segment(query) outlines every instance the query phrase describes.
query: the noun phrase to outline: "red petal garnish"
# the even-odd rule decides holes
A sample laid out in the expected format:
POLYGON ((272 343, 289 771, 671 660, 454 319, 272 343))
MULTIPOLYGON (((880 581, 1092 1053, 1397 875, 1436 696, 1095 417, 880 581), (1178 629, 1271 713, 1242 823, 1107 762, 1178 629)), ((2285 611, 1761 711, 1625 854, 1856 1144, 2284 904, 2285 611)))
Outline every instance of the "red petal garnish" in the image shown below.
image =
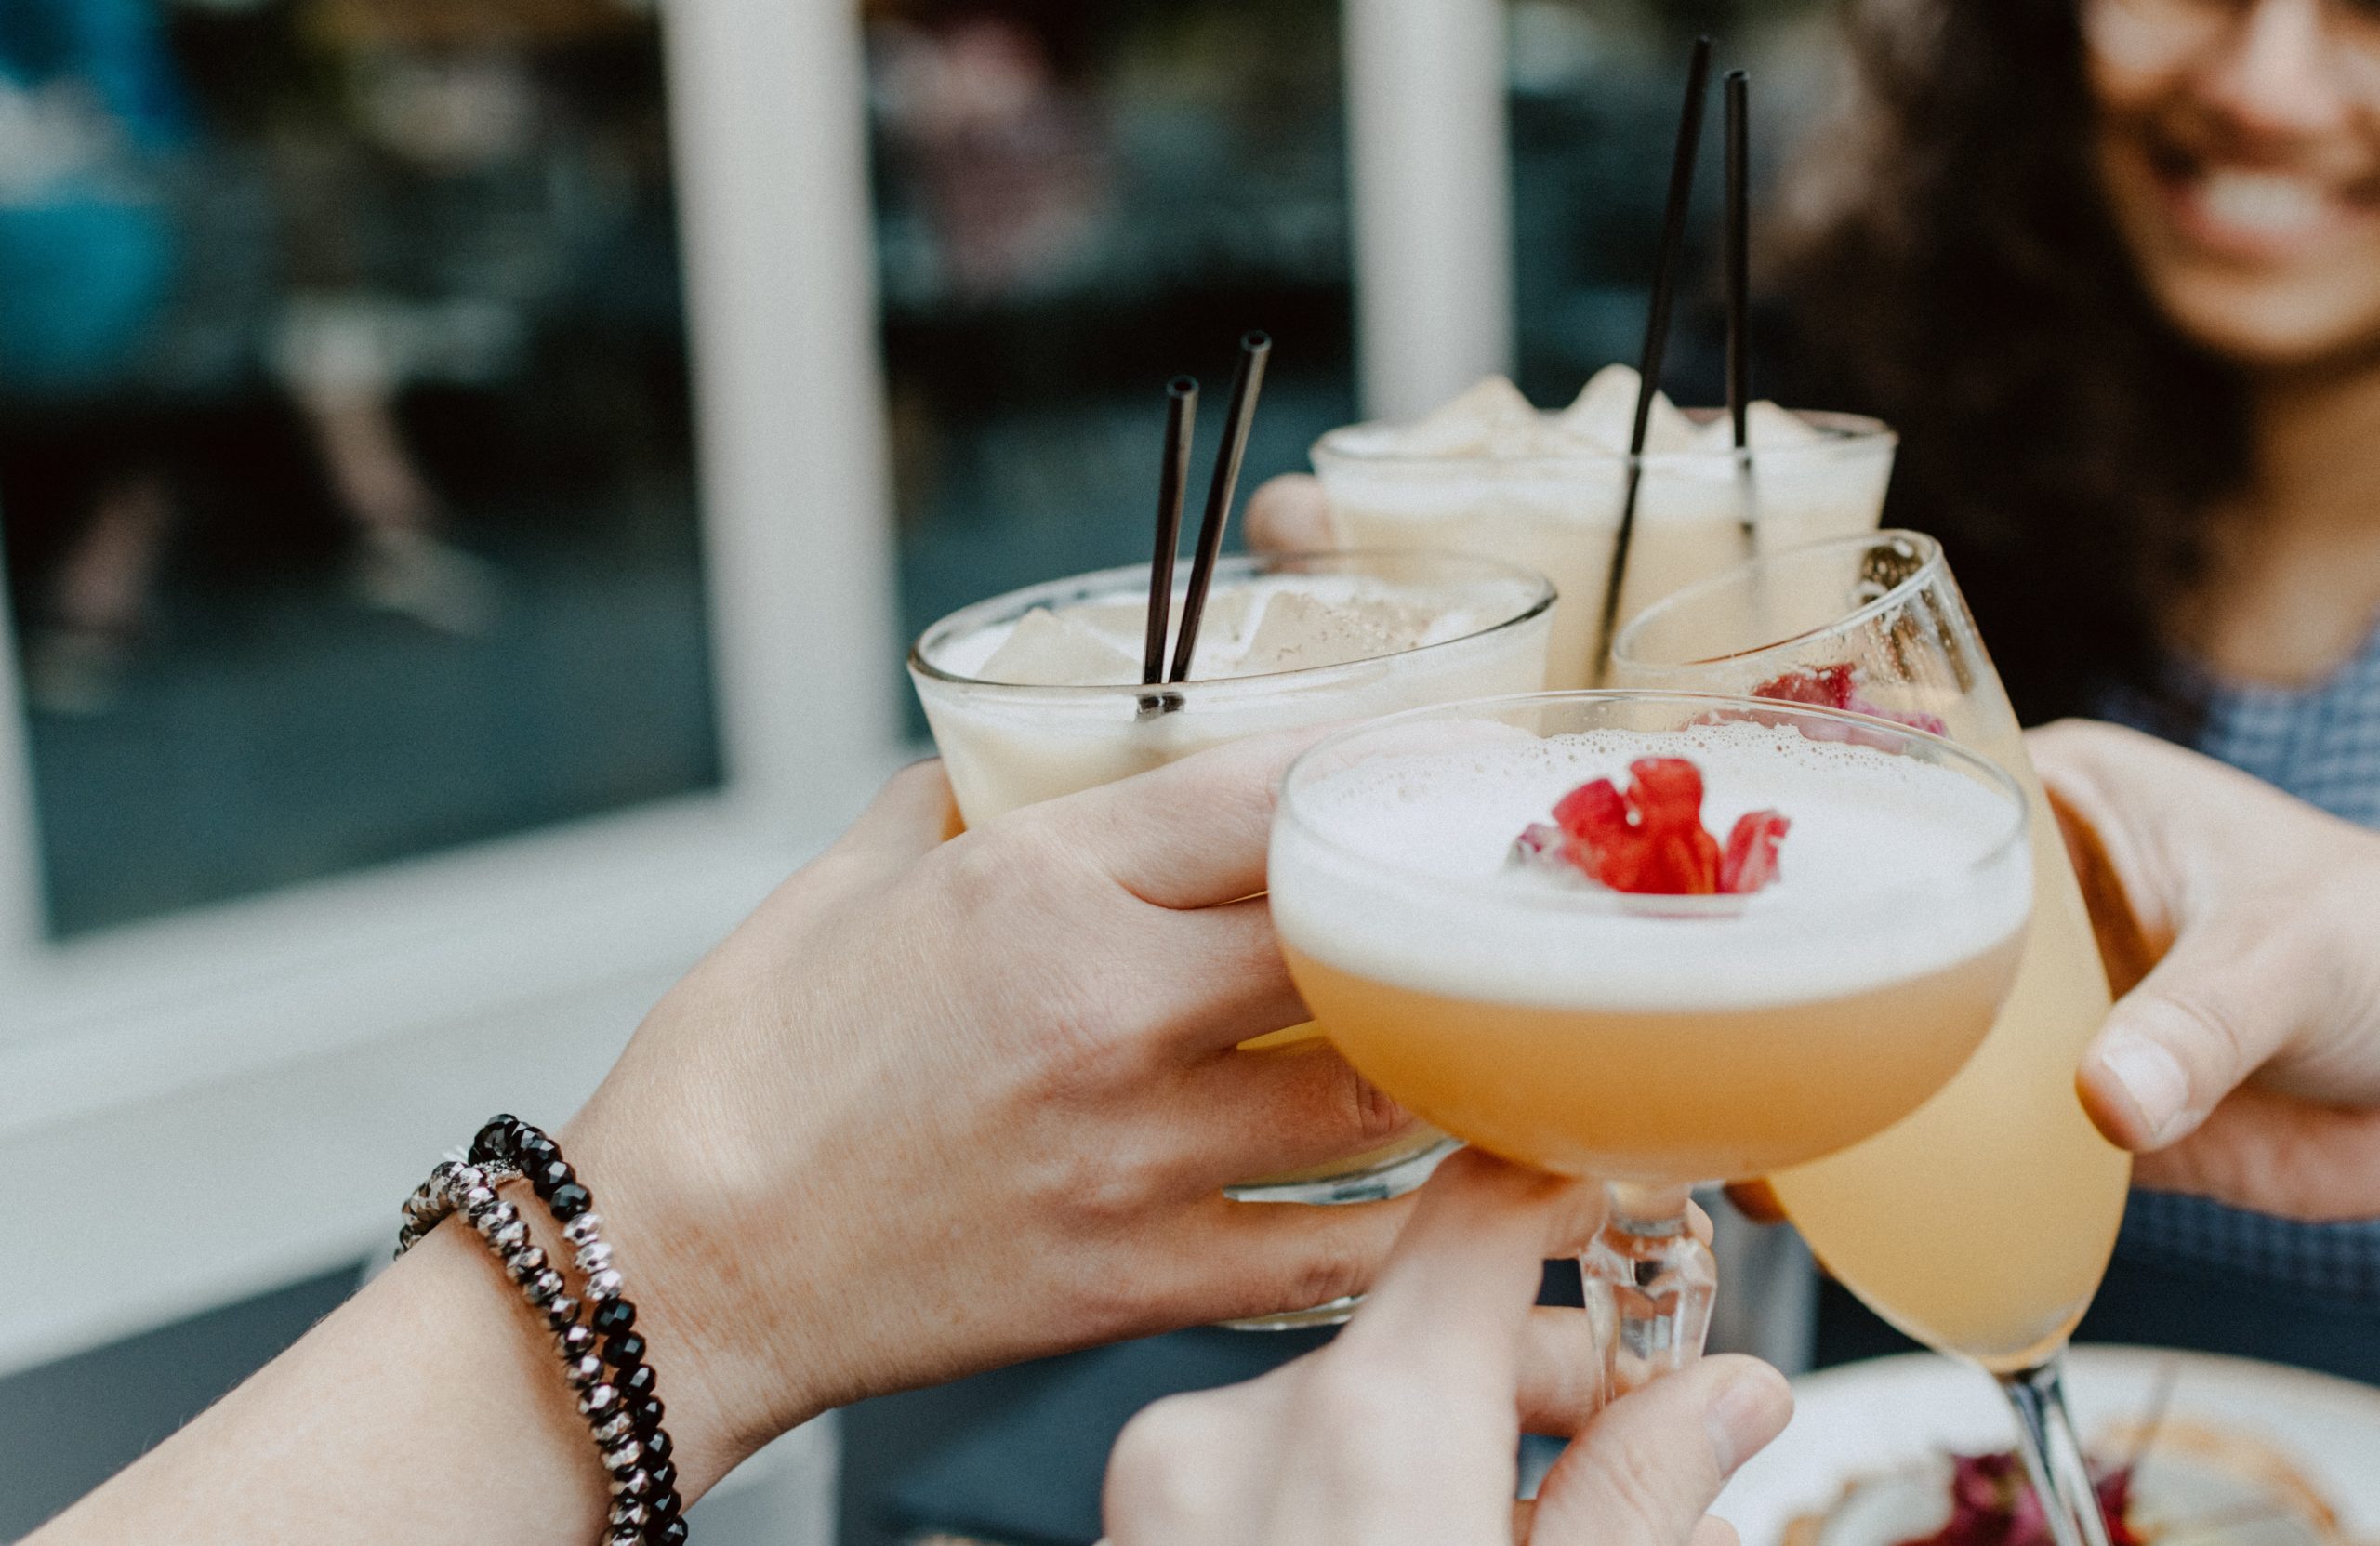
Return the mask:
POLYGON ((1850 663, 1841 663, 1817 667, 1797 668, 1753 687, 1751 696, 1836 709, 1848 709, 1856 695, 1856 669, 1850 663))
MULTIPOLYGON (((1948 735, 1948 726, 1939 717, 1924 712, 1893 710, 1870 701, 1858 692, 1858 668, 1848 663, 1837 663, 1821 667, 1798 668, 1753 687, 1752 696, 1853 712, 1895 722, 1936 735, 1948 735)), ((1805 721, 1797 726, 1811 739, 1867 744, 1883 738, 1863 736, 1855 727, 1805 721)))
POLYGON ((1778 847, 1791 826, 1789 819, 1771 809, 1743 813, 1732 828, 1720 864, 1718 884, 1721 892, 1742 894, 1757 892, 1778 875, 1778 847))
MULTIPOLYGON (((1777 876, 1777 845, 1789 825, 1775 812, 1756 813, 1739 822, 1726 852, 1701 824, 1702 777, 1693 761, 1674 759, 1642 759, 1630 766, 1630 784, 1624 793, 1605 778, 1573 788, 1552 812, 1560 837, 1559 858, 1610 889, 1628 893, 1682 895, 1755 892, 1777 876)), ((1515 860, 1541 864, 1555 855, 1553 830, 1535 823, 1514 841, 1515 860)))

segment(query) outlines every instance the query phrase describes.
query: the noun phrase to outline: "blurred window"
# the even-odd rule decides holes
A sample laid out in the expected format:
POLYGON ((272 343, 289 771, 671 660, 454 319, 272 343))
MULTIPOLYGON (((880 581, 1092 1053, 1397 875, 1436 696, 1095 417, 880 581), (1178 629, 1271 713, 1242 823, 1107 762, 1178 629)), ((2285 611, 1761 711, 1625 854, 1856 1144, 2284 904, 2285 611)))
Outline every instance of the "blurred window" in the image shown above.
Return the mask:
POLYGON ((681 293, 656 21, 648 0, 10 0, 0 7, 0 517, 25 683, 41 854, 53 932, 64 934, 716 785, 720 773, 698 556, 681 293))
POLYGON ((1312 439, 1354 416, 1350 233, 1336 0, 869 0, 862 8, 868 46, 877 237, 893 451, 903 621, 911 636, 948 610, 1009 588, 1148 556, 1168 378, 1188 371, 1205 385, 1193 498, 1201 498, 1239 335, 1261 327, 1276 342, 1241 487, 1303 464, 1312 439))
MULTIPOLYGON (((1519 385, 1543 405, 1567 403, 1597 367, 1639 359, 1689 50, 1697 33, 1710 32, 1717 43, 1678 311, 1663 377, 1671 392, 1686 403, 1714 403, 1724 399, 1724 333, 1719 271, 1724 163, 1720 76, 1730 68, 1750 70, 1754 217, 1795 140, 1829 104, 1839 78, 1831 0, 1509 0, 1509 92, 1519 385)), ((1753 389, 1764 390, 1755 354, 1753 389)))

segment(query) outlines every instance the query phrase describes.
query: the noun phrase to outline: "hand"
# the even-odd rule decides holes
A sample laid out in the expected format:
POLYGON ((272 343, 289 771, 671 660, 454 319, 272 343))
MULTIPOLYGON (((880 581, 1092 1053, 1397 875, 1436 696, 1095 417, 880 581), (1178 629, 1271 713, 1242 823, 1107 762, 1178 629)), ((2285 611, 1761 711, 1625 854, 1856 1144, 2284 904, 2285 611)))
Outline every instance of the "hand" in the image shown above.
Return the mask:
POLYGON ((2054 799, 2120 1001, 2082 1064, 2078 1088, 2095 1120, 2110 1140, 2143 1154, 2136 1174, 2144 1184, 2304 1220, 2380 1216, 2380 836, 2319 811, 2215 760, 2124 729, 2070 721, 2030 733, 2027 746, 2054 799))
POLYGON ((1246 542, 1250 550, 1266 553, 1334 549, 1344 546, 1343 537, 1319 480, 1309 474, 1282 474, 1266 481, 1249 498, 1242 522, 1246 542))
POLYGON ((1749 1357, 1712 1355, 1595 1411, 1602 1362, 1583 1310, 1533 1306, 1543 1258, 1577 1252, 1602 1223, 1604 1187, 1511 1167, 1475 1151, 1461 1151, 1439 1169, 1366 1305, 1330 1345, 1243 1385, 1162 1400, 1137 1416, 1117 1440, 1105 1488, 1105 1517, 1112 1546, 1511 1546, 1517 1538, 1537 1546, 1734 1546, 1733 1529, 1703 1513, 1730 1473, 1786 1426, 1792 1400, 1781 1376, 1749 1357), (1522 1430, 1574 1438, 1530 1504, 1513 1504, 1522 1430))
POLYGON ((1223 1318, 1307 1306, 1364 1288, 1405 1214, 1403 1204, 1314 1208, 1230 1203, 1223 1185, 1376 1148, 1408 1123, 1325 1043, 1252 1053, 1235 1044, 1304 1020, 1260 896, 1275 788, 1287 762, 1312 735, 1229 746, 1143 776, 1019 812, 945 843, 954 812, 938 763, 899 774, 845 839, 782 888, 654 1010, 611 1076, 559 1141, 596 1193, 665 1380, 679 1434, 682 1470, 695 1481, 826 1406, 1069 1348, 1223 1318))

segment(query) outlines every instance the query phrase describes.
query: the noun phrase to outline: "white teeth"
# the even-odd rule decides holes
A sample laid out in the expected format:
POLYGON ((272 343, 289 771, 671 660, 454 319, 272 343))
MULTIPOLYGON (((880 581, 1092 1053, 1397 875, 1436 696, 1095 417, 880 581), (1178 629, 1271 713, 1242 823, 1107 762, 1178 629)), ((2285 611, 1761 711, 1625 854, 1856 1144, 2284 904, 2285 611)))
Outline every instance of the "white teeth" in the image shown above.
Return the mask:
POLYGON ((2201 199, 2206 213, 2215 220, 2259 235, 2287 235, 2302 232, 2322 224, 2329 212, 2330 199, 2321 186, 2301 178, 2281 174, 2236 171, 2210 171, 2200 179, 2201 199))

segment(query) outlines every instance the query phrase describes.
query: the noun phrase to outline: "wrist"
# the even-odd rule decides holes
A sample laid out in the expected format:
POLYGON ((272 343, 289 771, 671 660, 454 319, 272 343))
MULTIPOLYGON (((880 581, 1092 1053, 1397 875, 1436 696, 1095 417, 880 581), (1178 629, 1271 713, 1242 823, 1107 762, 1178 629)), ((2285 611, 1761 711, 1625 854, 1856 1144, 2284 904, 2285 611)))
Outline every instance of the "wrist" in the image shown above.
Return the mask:
POLYGON ((668 1385, 668 1421, 676 1443, 682 1487, 691 1500, 763 1444, 848 1395, 822 1355, 830 1340, 809 1309, 817 1296, 805 1288, 804 1271, 771 1257, 764 1248, 787 1203, 763 1187, 738 1185, 690 1147, 669 1149, 636 1140, 634 1129, 612 1120, 600 1097, 556 1137, 594 1197, 655 1366, 668 1385))

